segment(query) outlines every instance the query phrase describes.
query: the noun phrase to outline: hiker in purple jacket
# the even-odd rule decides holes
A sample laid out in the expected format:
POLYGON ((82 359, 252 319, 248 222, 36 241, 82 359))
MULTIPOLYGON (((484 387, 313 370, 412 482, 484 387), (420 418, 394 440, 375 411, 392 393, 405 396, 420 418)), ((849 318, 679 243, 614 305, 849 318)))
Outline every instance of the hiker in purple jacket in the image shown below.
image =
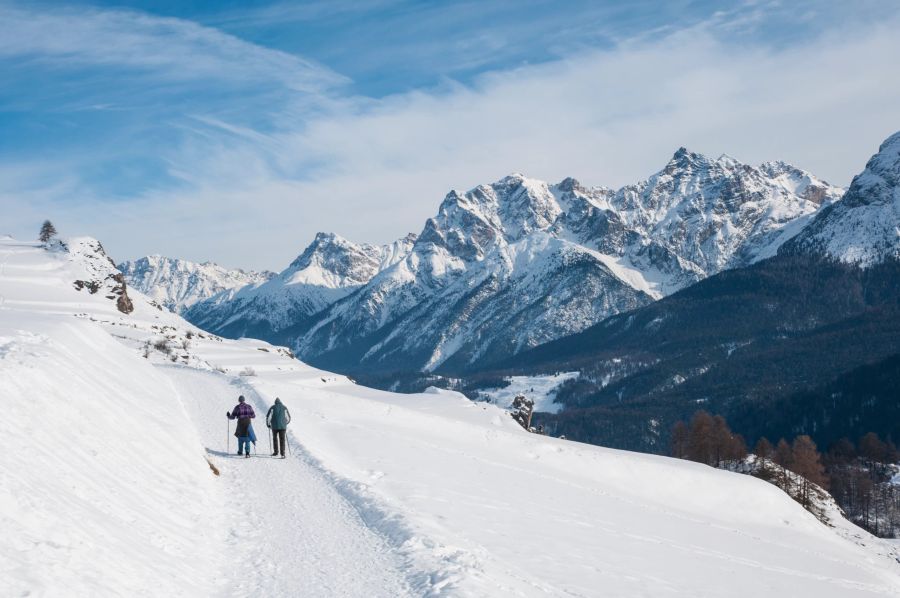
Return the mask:
POLYGON ((250 456, 250 444, 252 440, 251 433, 251 419, 255 418, 255 413, 252 407, 245 402, 245 397, 241 395, 238 399, 238 403, 232 411, 226 413, 228 419, 232 420, 237 419, 236 429, 234 434, 238 440, 238 455, 245 454, 248 459, 250 456))

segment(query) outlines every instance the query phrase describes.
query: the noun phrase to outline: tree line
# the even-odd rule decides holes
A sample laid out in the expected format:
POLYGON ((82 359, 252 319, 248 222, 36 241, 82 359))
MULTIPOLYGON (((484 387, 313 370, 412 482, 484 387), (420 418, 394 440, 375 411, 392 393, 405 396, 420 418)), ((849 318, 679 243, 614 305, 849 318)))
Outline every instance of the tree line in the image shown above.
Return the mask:
POLYGON ((790 442, 783 437, 774 445, 765 437, 759 438, 750 454, 744 437, 733 432, 723 417, 700 410, 695 413, 689 422, 679 421, 673 427, 671 437, 671 456, 759 477, 780 487, 807 509, 819 516, 824 492, 829 492, 848 519, 879 537, 895 537, 900 530, 900 487, 892 482, 899 470, 900 452, 891 440, 884 441, 874 431, 863 435, 856 444, 845 437, 833 443, 823 455, 809 435, 798 435, 790 442))

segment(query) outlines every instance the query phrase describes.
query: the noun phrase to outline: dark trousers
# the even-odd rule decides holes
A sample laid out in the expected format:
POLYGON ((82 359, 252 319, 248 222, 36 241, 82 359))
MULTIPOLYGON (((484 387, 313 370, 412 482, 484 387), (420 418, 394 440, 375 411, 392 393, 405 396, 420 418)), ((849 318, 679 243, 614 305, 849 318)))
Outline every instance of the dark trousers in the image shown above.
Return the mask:
POLYGON ((274 430, 273 428, 272 432, 273 438, 274 454, 278 455, 280 451, 280 456, 286 456, 285 450, 286 434, 286 430, 274 430))

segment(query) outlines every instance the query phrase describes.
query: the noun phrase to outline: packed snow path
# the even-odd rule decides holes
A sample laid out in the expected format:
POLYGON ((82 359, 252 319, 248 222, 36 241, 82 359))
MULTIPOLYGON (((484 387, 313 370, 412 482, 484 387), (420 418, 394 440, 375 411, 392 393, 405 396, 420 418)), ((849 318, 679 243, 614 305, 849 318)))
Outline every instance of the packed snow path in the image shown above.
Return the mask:
POLYGON ((265 415, 272 401, 261 398, 249 385, 231 382, 224 375, 175 366, 160 366, 160 370, 173 381, 210 454, 211 460, 218 468, 229 510, 225 551, 227 569, 219 579, 221 596, 289 596, 400 597, 412 595, 401 571, 405 568, 401 559, 381 537, 367 527, 357 511, 337 490, 300 445, 293 440, 289 426, 288 437, 291 453, 286 460, 272 458, 265 423, 265 415), (237 457, 233 421, 229 428, 230 455, 226 453, 226 411, 233 408, 242 393, 256 411, 257 453, 251 458, 237 457))

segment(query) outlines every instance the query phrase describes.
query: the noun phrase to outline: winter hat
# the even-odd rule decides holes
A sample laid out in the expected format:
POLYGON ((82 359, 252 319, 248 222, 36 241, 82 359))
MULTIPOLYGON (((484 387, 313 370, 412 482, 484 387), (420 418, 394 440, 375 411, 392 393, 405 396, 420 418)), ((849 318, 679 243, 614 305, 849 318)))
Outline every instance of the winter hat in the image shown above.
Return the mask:
POLYGON ((275 401, 276 404, 280 404, 281 402, 280 398, 276 398, 275 401))
POLYGON ((239 402, 242 403, 245 401, 245 398, 242 394, 238 399, 239 402))

